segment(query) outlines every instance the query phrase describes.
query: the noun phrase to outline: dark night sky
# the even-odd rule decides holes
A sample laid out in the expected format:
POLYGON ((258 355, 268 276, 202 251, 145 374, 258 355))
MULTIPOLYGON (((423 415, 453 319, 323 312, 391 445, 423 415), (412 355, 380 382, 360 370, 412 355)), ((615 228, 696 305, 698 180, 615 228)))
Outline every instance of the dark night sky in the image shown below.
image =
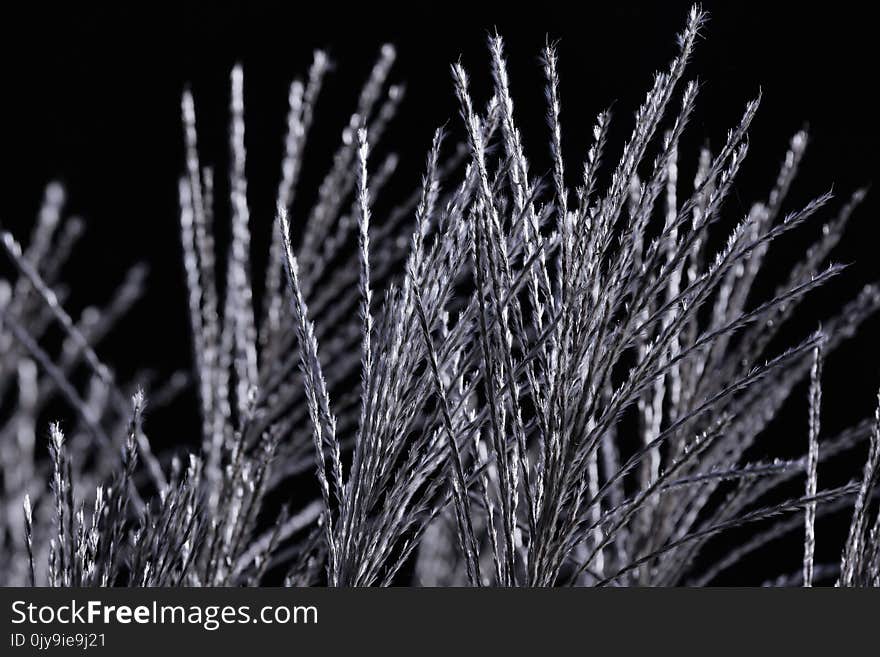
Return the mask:
MULTIPOLYGON (((69 303, 72 310, 106 299, 130 263, 146 261, 152 270, 147 297, 100 351, 125 374, 149 364, 165 372, 188 365, 189 355, 186 302, 178 235, 176 182, 183 165, 178 107, 183 84, 192 83, 200 118, 203 157, 224 172, 229 71, 235 60, 244 62, 249 189, 256 245, 264 243, 270 229, 282 147, 288 83, 306 72, 314 47, 327 47, 336 65, 321 100, 300 189, 314 190, 380 44, 391 40, 399 49, 393 80, 407 83, 407 98, 386 143, 399 148, 402 163, 391 191, 403 194, 416 185, 434 127, 447 121, 455 134, 461 133, 448 66, 460 56, 477 89, 488 81, 487 31, 496 27, 507 40, 513 92, 536 171, 546 170, 543 81, 538 56, 546 38, 559 39, 564 145, 575 163, 585 154, 593 116, 613 101, 619 147, 654 72, 674 54, 674 36, 684 24, 688 3, 538 3, 411 3, 404 9, 361 3, 354 9, 322 2, 318 12, 304 11, 304 3, 182 3, 174 10, 77 7, 55 8, 44 2, 24 15, 5 12, 0 24, 0 60, 3 64, 0 147, 0 223, 25 238, 48 180, 61 179, 68 189, 71 210, 87 219, 87 233, 67 271, 77 282, 69 303)), ((752 131, 750 156, 728 208, 733 219, 769 190, 791 134, 808 122, 813 140, 789 210, 832 186, 841 196, 877 178, 876 29, 864 10, 844 3, 704 3, 712 15, 690 71, 704 83, 691 133, 716 145, 739 117, 746 101, 762 89, 765 99, 752 131)), ((880 374, 876 321, 826 365, 827 426, 838 429, 870 413, 880 374)), ((855 265, 807 306, 814 311, 852 295, 863 283, 880 277, 877 249, 877 201, 870 195, 834 258, 855 265)), ((780 430, 780 440, 806 443, 806 415, 798 409, 780 430)), ((810 233, 792 240, 771 261, 771 270, 781 276, 810 233)), ((174 416, 151 420, 170 430, 193 425, 184 402, 174 416)), ((792 334, 795 340, 814 327, 822 314, 807 314, 792 334)))

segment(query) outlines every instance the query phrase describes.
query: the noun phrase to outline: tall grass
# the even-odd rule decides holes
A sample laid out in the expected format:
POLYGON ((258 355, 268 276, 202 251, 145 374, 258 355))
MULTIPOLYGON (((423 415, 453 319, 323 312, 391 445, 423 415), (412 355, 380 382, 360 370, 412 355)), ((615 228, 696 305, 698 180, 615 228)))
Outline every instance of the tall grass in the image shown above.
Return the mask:
POLYGON ((0 583, 70 586, 253 585, 282 579, 289 585, 367 586, 396 584, 502 586, 706 584, 770 541, 799 530, 805 535, 802 573, 780 572, 779 584, 877 585, 880 577, 880 517, 873 502, 880 474, 880 415, 832 437, 822 434, 821 361, 880 307, 878 288, 871 284, 825 319, 820 330, 780 353, 769 348, 802 299, 843 269, 826 261, 865 192, 838 201, 824 192, 800 209, 784 210, 809 137, 794 134, 775 183, 728 230, 729 197, 748 153, 748 132, 761 98, 748 101, 720 148, 692 153, 681 141, 698 106, 699 86, 687 71, 706 19, 695 6, 677 40, 678 54, 654 78, 621 149, 608 145, 610 110, 595 117, 592 144, 583 158, 563 154, 563 86, 552 44, 542 51, 549 132, 535 127, 553 163, 545 176, 536 173, 526 152, 501 36, 489 37, 490 88, 474 90, 460 61, 450 69, 461 121, 430 139, 421 187, 389 213, 373 211, 397 160, 372 156, 401 100, 402 88, 388 83, 396 51, 382 47, 309 212, 291 212, 330 60, 318 51, 306 78, 292 83, 274 235, 265 273, 252 268, 242 68, 231 75, 229 205, 232 231, 228 250, 217 248, 214 170, 200 161, 195 99, 188 89, 181 100, 186 164, 179 183, 181 237, 201 427, 195 452, 154 453, 141 422, 186 384, 179 376, 154 390, 119 383, 95 346, 143 289, 143 270, 135 268, 107 309, 71 318, 59 293, 59 269, 80 231, 79 222, 62 223, 63 191, 52 185, 26 250, 7 232, 1 239, 17 275, 0 281, 0 392, 10 400, 0 435, 2 495, 0 583), (770 423, 803 380, 811 381, 803 457, 784 461, 753 460, 770 423), (754 286, 774 241, 796 229, 820 234, 771 296, 756 301, 754 286), (840 563, 814 563, 816 517, 855 507, 840 563), (868 440, 871 447, 860 482, 821 489, 823 462, 868 440), (77 414, 73 427, 49 426, 48 455, 37 444, 48 432, 37 422, 46 404, 58 396, 77 414), (721 550, 703 551, 714 536, 751 523, 758 529, 721 550), (41 338, 56 323, 66 337, 60 355, 48 354, 41 338), (313 494, 290 495, 290 481, 314 471, 313 494), (694 180, 680 177, 679 158, 697 158, 694 180), (790 483, 806 491, 787 499, 790 483))

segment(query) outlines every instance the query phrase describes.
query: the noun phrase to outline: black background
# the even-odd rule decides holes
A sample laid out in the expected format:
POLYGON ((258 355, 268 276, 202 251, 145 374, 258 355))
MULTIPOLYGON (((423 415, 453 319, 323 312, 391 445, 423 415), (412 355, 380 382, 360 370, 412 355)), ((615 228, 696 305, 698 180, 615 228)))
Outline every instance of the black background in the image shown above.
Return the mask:
MULTIPOLYGON (((302 206, 307 207, 380 45, 388 40, 399 48, 392 80, 407 83, 407 97, 386 141, 400 153, 401 165, 387 196, 398 199, 417 184, 434 127, 448 121, 455 136, 461 133, 448 65, 460 56, 478 90, 490 80, 485 35, 496 26, 507 41, 512 89, 535 172, 547 170, 543 79, 538 57, 546 39, 559 39, 564 146, 573 163, 581 160, 589 142, 592 117, 613 102, 617 149, 632 127, 632 114, 651 82, 652 72, 665 66, 675 52, 674 35, 683 27, 689 3, 434 3, 380 6, 372 3, 181 3, 172 8, 35 5, 25 13, 5 10, 0 23, 0 186, 0 223, 25 240, 48 180, 60 179, 68 190, 70 211, 86 219, 87 233, 65 273, 72 286, 68 306, 74 316, 86 305, 106 301, 130 264, 144 260, 151 268, 147 296, 98 350, 123 379, 147 365, 167 374, 190 363, 189 335, 178 226, 177 179, 183 168, 179 100, 184 84, 191 83, 196 100, 203 162, 215 164, 221 184, 227 166, 228 74, 236 60, 244 63, 249 193, 257 266, 270 230, 282 150, 288 83, 306 73, 314 47, 327 48, 336 66, 322 93, 300 185, 302 206)), ((712 15, 689 72, 704 82, 691 132, 693 154, 704 138, 716 146, 760 88, 765 96, 751 133, 751 152, 727 209, 733 221, 769 191, 791 134, 808 122, 812 142, 788 210, 833 186, 841 198, 877 178, 876 28, 867 11, 856 5, 703 3, 712 15)), ((826 367, 824 427, 829 435, 871 413, 880 376, 876 321, 869 321, 860 336, 833 355, 826 367)), ((858 212, 834 259, 854 265, 824 290, 814 295, 786 336, 788 342, 804 337, 834 306, 851 297, 863 283, 879 278, 876 192, 858 212)), ((165 444, 191 442, 197 428, 193 395, 186 395, 178 404, 148 420, 147 431, 165 444)), ((803 393, 772 428, 779 454, 790 455, 806 450, 806 401, 803 393)), ((817 222, 770 253, 767 279, 778 280, 819 228, 817 222)), ((760 581, 769 571, 760 560, 735 572, 728 584, 760 581)), ((834 559, 840 527, 832 525, 818 547, 819 558, 834 559)), ((799 557, 795 549, 783 570, 796 569, 799 557)))

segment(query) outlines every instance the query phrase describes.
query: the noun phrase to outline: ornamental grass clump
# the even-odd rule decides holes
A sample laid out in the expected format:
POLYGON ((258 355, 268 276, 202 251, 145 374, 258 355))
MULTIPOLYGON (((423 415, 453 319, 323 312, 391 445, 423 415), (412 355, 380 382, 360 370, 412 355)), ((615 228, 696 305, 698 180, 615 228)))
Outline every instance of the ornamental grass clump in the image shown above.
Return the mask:
POLYGON ((156 385, 118 381, 100 355, 99 341, 143 291, 144 269, 136 266, 105 309, 72 317, 65 311, 59 269, 82 229, 78 220, 63 221, 63 190, 52 185, 26 249, 8 232, 1 239, 14 271, 0 282, 0 389, 4 397, 0 447, 2 490, 0 583, 61 586, 382 585, 558 586, 705 585, 770 541, 803 532, 803 570, 780 572, 775 584, 879 585, 880 521, 875 503, 880 467, 880 415, 829 437, 821 425, 821 363, 880 306, 879 288, 872 284, 823 318, 821 329, 779 352, 775 340, 804 297, 844 269, 828 260, 865 191, 837 199, 825 191, 799 209, 785 203, 809 140, 804 130, 792 136, 776 180, 744 213, 727 201, 749 150, 748 132, 761 98, 750 99, 718 148, 691 149, 685 141, 701 90, 687 69, 706 19, 695 6, 678 38, 676 57, 655 77, 632 121, 599 112, 586 154, 563 153, 564 93, 553 44, 542 51, 547 127, 520 125, 501 36, 489 36, 490 88, 474 89, 461 61, 450 68, 460 119, 423 138, 428 152, 420 187, 388 212, 374 209, 397 165, 396 155, 374 156, 403 98, 403 87, 389 83, 396 50, 382 47, 309 210, 294 205, 310 133, 320 123, 323 82, 331 64, 325 52, 316 52, 306 78, 292 82, 273 236, 264 272, 251 263, 253 218, 248 203, 242 67, 231 73, 229 199, 215 194, 214 169, 200 160, 197 103, 188 89, 182 99, 185 168, 179 180, 180 230, 193 349, 193 374, 156 385), (188 383, 197 391, 201 423, 194 449, 154 450, 142 422, 188 383), (800 459, 764 459, 772 421, 804 381, 810 386, 800 459), (754 286, 775 240, 795 230, 819 236, 772 293, 756 300, 754 286), (839 563, 814 563, 817 517, 842 511, 853 516, 839 563), (824 486, 823 463, 866 442, 871 446, 863 473, 852 484, 824 486), (66 425, 38 426, 45 404, 60 399, 73 415, 66 425), (522 139, 525 131, 550 154, 550 171, 536 173, 522 139), (705 553, 713 537, 746 524, 754 528, 742 541, 705 553), (607 141, 612 120, 633 126, 628 140, 616 147, 607 141), (60 353, 49 353, 42 337, 57 324, 65 337, 60 353), (230 244, 218 241, 214 226, 229 210, 230 244), (696 176, 679 175, 685 158, 696 161, 696 176))

